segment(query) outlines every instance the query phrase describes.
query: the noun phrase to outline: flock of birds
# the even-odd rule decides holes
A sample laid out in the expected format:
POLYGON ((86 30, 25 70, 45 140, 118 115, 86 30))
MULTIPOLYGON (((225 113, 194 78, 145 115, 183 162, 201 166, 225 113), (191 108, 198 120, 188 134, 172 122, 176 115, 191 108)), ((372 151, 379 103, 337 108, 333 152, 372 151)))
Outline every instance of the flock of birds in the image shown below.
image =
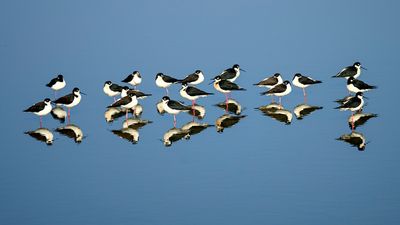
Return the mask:
MULTIPOLYGON (((198 99, 212 95, 214 94, 200 89, 195 86, 205 81, 205 76, 201 70, 197 70, 193 73, 188 75, 182 79, 178 79, 162 73, 158 73, 155 78, 155 84, 159 87, 165 89, 166 94, 157 105, 158 110, 161 114, 165 112, 173 115, 174 128, 176 128, 176 115, 182 112, 188 112, 194 116, 201 116, 201 110, 196 103, 198 99), (193 103, 187 106, 178 100, 174 100, 170 98, 168 88, 175 84, 181 84, 179 95, 193 103)), ((142 77, 139 71, 135 71, 120 82, 127 83, 123 86, 109 81, 104 82, 103 92, 114 100, 107 108, 113 112, 124 112, 125 116, 124 129, 128 129, 135 122, 129 123, 128 114, 140 115, 142 109, 138 101, 152 95, 138 90, 137 87, 142 81, 142 77)), ((347 88, 350 93, 356 93, 337 101, 340 105, 336 109, 343 110, 348 110, 352 112, 350 123, 353 132, 355 125, 354 112, 361 111, 364 105, 364 101, 363 92, 377 88, 358 79, 361 73, 361 69, 365 69, 358 61, 352 65, 344 68, 333 77, 347 79, 347 88)), ((281 74, 276 73, 268 77, 253 85, 268 89, 260 94, 263 95, 272 96, 272 102, 275 110, 282 109, 282 97, 291 93, 292 89, 291 84, 302 89, 305 102, 307 101, 307 97, 306 88, 323 82, 296 72, 291 82, 282 78, 281 74), (279 97, 279 104, 275 103, 274 97, 279 97)), ((58 76, 45 85, 54 91, 55 100, 53 101, 48 98, 29 107, 23 112, 31 112, 40 117, 40 128, 42 128, 42 117, 50 113, 54 113, 63 106, 68 109, 67 118, 70 125, 70 110, 79 104, 84 93, 76 87, 68 94, 56 99, 57 92, 66 86, 66 82, 62 74, 58 76), (54 108, 52 104, 56 105, 54 108)), ((231 93, 235 91, 243 91, 247 90, 234 83, 243 70, 237 63, 230 68, 224 70, 218 75, 213 78, 211 82, 216 91, 223 93, 225 96, 225 105, 221 104, 220 107, 225 107, 225 111, 232 111, 231 107, 238 107, 234 100, 230 98, 231 93)), ((118 131, 113 132, 122 137, 125 135, 123 131, 118 131)), ((31 136, 44 135, 31 132, 31 136)), ((227 117, 225 123, 229 123, 228 120, 233 118, 227 117)), ((171 145, 172 141, 168 141, 164 144, 171 145)), ((63 132, 63 128, 57 131, 63 132)), ((224 123, 223 118, 220 124, 224 123)))

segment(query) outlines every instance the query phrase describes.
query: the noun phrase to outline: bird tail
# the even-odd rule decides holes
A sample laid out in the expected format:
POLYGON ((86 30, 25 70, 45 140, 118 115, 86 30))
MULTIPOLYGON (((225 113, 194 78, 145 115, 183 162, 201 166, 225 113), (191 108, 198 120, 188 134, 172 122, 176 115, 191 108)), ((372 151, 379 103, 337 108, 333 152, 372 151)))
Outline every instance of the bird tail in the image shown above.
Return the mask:
POLYGON ((246 89, 244 88, 240 88, 237 90, 246 91, 246 89))
POLYGON ((48 87, 51 87, 50 83, 49 83, 45 85, 48 87))
POLYGON ((321 83, 323 82, 319 80, 315 80, 314 83, 315 84, 321 83))
POLYGON ((263 91, 265 92, 261 92, 260 95, 268 95, 270 93, 267 91, 263 91))

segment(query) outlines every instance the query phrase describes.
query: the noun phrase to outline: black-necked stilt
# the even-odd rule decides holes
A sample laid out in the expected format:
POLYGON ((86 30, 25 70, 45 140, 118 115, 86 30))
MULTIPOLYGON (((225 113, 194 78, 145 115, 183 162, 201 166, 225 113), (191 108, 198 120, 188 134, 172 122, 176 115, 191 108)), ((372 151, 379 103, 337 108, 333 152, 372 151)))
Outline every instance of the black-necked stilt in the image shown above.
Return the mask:
POLYGON ((176 125, 176 116, 178 113, 191 110, 191 108, 193 107, 184 105, 178 101, 172 100, 167 96, 162 97, 163 107, 164 111, 170 114, 173 114, 174 120, 174 128, 176 125))
POLYGON ((247 90, 243 88, 232 82, 231 81, 222 79, 220 76, 216 76, 214 79, 214 88, 218 91, 225 94, 226 102, 228 101, 228 94, 233 91, 238 91, 238 90, 242 91, 247 90))
POLYGON ((184 138, 188 133, 188 131, 187 130, 183 130, 179 128, 174 127, 174 128, 169 129, 163 136, 163 137, 162 141, 165 146, 168 147, 172 145, 172 143, 180 140, 184 138))
POLYGON ((170 86, 173 84, 180 82, 181 80, 174 78, 170 76, 166 75, 162 73, 158 73, 156 76, 155 81, 157 86, 166 89, 166 94, 169 95, 168 88, 170 86))
POLYGON ((115 96, 120 95, 123 88, 123 87, 117 84, 115 84, 110 81, 106 81, 104 84, 103 89, 104 93, 110 97, 114 97, 114 103, 116 100, 115 96))
POLYGON ((54 136, 52 132, 49 129, 45 128, 39 128, 37 129, 32 131, 28 131, 24 133, 27 134, 39 141, 45 142, 47 145, 51 145, 53 144, 54 136))
POLYGON ((348 118, 348 123, 350 128, 352 128, 353 125, 351 124, 354 124, 354 129, 355 129, 360 126, 361 126, 366 123, 369 119, 378 117, 378 115, 376 114, 371 113, 367 113, 359 112, 360 113, 356 113, 348 118))
POLYGON ((137 99, 143 99, 147 97, 153 95, 151 94, 147 94, 142 92, 138 90, 133 90, 126 86, 124 86, 121 91, 121 97, 125 97, 126 96, 130 93, 132 93, 136 95, 137 99))
POLYGON ((288 95, 292 90, 290 82, 286 80, 281 84, 276 85, 276 86, 269 90, 261 93, 261 95, 271 95, 278 96, 279 98, 279 103, 281 107, 282 105, 281 98, 284 96, 288 95))
POLYGON ((129 109, 131 109, 135 107, 138 103, 136 96, 134 93, 130 93, 126 96, 121 98, 115 102, 111 105, 106 108, 118 107, 122 107, 121 108, 126 110, 126 119, 128 119, 128 115, 129 109))
POLYGON ((193 73, 188 75, 181 81, 180 82, 182 83, 186 83, 191 85, 195 85, 199 84, 204 81, 204 75, 202 71, 201 70, 197 70, 193 73))
POLYGON ((349 66, 342 69, 339 73, 334 76, 331 77, 335 78, 338 77, 342 78, 346 78, 346 79, 352 76, 355 78, 357 78, 359 77, 361 73, 361 69, 367 70, 365 69, 367 68, 362 67, 360 62, 356 62, 351 66, 349 66))
POLYGON ((206 129, 211 126, 214 126, 207 123, 200 123, 192 121, 190 122, 189 122, 184 125, 183 125, 181 129, 188 132, 186 136, 183 138, 188 139, 190 139, 190 137, 196 134, 198 134, 206 129))
POLYGON ((241 69, 239 65, 237 64, 235 64, 231 67, 233 68, 229 68, 223 71, 217 76, 214 79, 219 76, 221 80, 227 80, 231 82, 234 82, 240 75, 240 71, 244 71, 245 73, 245 70, 241 69))
POLYGON ((298 73, 296 73, 293 78, 292 82, 294 86, 298 87, 303 89, 303 95, 305 99, 305 101, 307 100, 307 96, 305 88, 309 87, 310 85, 319 84, 317 83, 322 83, 322 81, 316 80, 312 78, 307 76, 303 76, 302 74, 298 73))
POLYGON ((129 128, 123 128, 119 130, 112 130, 112 133, 123 139, 125 139, 132 143, 132 144, 136 144, 139 140, 139 134, 138 130, 137 130, 133 128, 127 127, 129 128))
POLYGON ((24 110, 24 112, 31 112, 39 116, 40 120, 40 127, 42 127, 42 116, 44 116, 50 113, 52 109, 51 100, 48 98, 47 98, 42 101, 35 104, 24 110))
POLYGON ((364 151, 367 144, 366 139, 363 134, 358 132, 353 131, 349 134, 345 134, 336 139, 336 140, 340 140, 348 143, 355 147, 357 147, 359 151, 364 151))
POLYGON ((354 130, 354 111, 358 111, 362 109, 363 105, 364 105, 363 94, 362 92, 357 92, 355 96, 351 98, 347 101, 342 104, 341 106, 335 108, 342 111, 349 110, 352 112, 352 130, 354 130))
POLYGON ((369 91, 370 90, 375 89, 378 87, 369 85, 362 81, 354 78, 355 77, 349 77, 347 80, 347 88, 349 91, 354 93, 361 92, 369 91))
POLYGON ((63 135, 64 135, 70 138, 74 139, 75 142, 79 144, 80 143, 81 143, 84 138, 82 129, 78 126, 73 124, 68 124, 68 125, 57 128, 56 131, 63 135))
POLYGON ((253 85, 260 87, 265 87, 270 89, 279 84, 283 83, 283 81, 282 77, 280 73, 275 73, 275 74, 269 77, 264 78, 263 80, 253 85))
POLYGON ((46 86, 52 88, 50 89, 54 90, 54 96, 56 99, 56 92, 61 89, 65 87, 66 85, 65 79, 64 78, 62 74, 60 74, 55 78, 54 78, 47 84, 46 85, 46 86))
POLYGON ((227 128, 231 127, 236 124, 242 119, 246 117, 246 115, 235 115, 225 114, 217 118, 217 119, 215 123, 216 129, 218 133, 222 133, 223 132, 225 128, 227 128))
POLYGON ((61 107, 59 106, 54 107, 51 111, 51 114, 54 119, 58 120, 62 123, 64 123, 67 116, 67 112, 61 107))
POLYGON ((82 92, 78 89, 80 88, 75 87, 72 92, 72 93, 59 98, 53 102, 56 104, 62 105, 68 108, 68 115, 67 113, 68 119, 68 123, 70 120, 70 109, 79 104, 81 100, 81 94, 85 95, 86 94, 82 92))
POLYGON ((297 119, 300 120, 304 118, 306 116, 310 114, 315 111, 322 109, 324 107, 317 106, 313 106, 306 104, 300 104, 295 107, 293 111, 297 119))
POLYGON ((148 120, 133 118, 129 118, 128 120, 124 121, 122 127, 124 128, 128 128, 139 129, 147 125, 148 124, 152 123, 152 121, 148 120))
POLYGON ((346 96, 342 98, 336 100, 334 101, 340 105, 344 104, 346 102, 350 99, 354 97, 353 95, 350 95, 346 96))
POLYGON ((133 86, 136 88, 137 84, 138 85, 142 82, 142 78, 140 72, 138 71, 133 71, 132 73, 127 76, 123 81, 122 79, 122 82, 131 84, 133 86))
POLYGON ((196 102, 197 99, 201 97, 206 97, 210 95, 213 95, 213 93, 209 93, 192 86, 190 86, 186 83, 182 83, 182 87, 180 91, 180 95, 184 98, 188 99, 188 100, 192 101, 192 106, 194 106, 196 102))

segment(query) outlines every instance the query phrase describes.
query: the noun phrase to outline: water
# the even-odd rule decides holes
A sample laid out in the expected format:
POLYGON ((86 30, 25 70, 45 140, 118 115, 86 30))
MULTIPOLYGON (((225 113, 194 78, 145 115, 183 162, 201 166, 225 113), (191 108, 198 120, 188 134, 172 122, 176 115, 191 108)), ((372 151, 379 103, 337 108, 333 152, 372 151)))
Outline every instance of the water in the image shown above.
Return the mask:
MULTIPOLYGON (((134 3, 122 1, 117 3, 45 2, 25 3, 8 1, 1 9, 2 30, 0 62, 3 76, 1 94, 4 104, 1 108, 3 131, 1 137, 0 166, 0 224, 258 224, 344 224, 399 224, 398 209, 400 205, 398 151, 395 146, 399 108, 396 104, 398 79, 395 68, 397 58, 399 33, 396 27, 398 3, 355 2, 337 1, 333 3, 311 2, 306 4, 294 2, 268 3, 262 2, 152 2, 134 3), (207 79, 199 88, 213 92, 215 96, 199 99, 197 103, 206 109, 205 118, 195 121, 212 125, 226 112, 214 105, 224 101, 224 96, 206 84, 207 80, 237 62, 245 70, 236 82, 248 90, 231 95, 241 106, 241 121, 219 133, 214 125, 198 133, 172 143, 171 147, 165 147, 162 140, 165 133, 173 127, 173 116, 157 114, 156 105, 165 92, 154 85, 155 74, 160 71, 180 78, 201 68, 207 79), (21 111, 28 106, 47 97, 53 98, 53 93, 44 85, 59 72, 65 75, 68 86, 57 95, 67 94, 76 86, 88 94, 72 112, 71 122, 82 130, 80 143, 54 130, 67 125, 46 115, 42 124, 54 134, 54 145, 48 146, 24 133, 39 128, 39 118, 21 111), (117 83, 134 70, 139 70, 144 77, 140 89, 154 95, 140 102, 143 107, 142 119, 153 121, 138 130, 139 138, 136 144, 114 135, 112 131, 122 129, 123 116, 107 124, 104 114, 112 99, 104 95, 102 88, 104 81, 111 80, 117 83), (377 85, 378 89, 368 93, 364 112, 379 114, 355 130, 367 139, 364 151, 336 139, 351 132, 347 121, 350 113, 332 109, 338 105, 333 101, 347 94, 344 80, 329 77, 356 60, 368 68, 359 78, 370 84, 377 85), (284 117, 261 112, 258 108, 270 104, 270 98, 258 95, 263 89, 251 86, 256 82, 278 71, 289 81, 297 71, 324 82, 308 89, 308 105, 322 107, 299 121, 293 113, 294 108, 303 103, 302 91, 296 87, 289 96, 283 98, 283 106, 294 116, 288 125, 284 117), (339 16, 345 4, 347 16, 339 16), (221 15, 223 9, 232 12, 221 15)), ((178 128, 193 120, 189 113, 178 114, 178 128)), ((178 85, 170 88, 171 98, 181 100, 178 85)))

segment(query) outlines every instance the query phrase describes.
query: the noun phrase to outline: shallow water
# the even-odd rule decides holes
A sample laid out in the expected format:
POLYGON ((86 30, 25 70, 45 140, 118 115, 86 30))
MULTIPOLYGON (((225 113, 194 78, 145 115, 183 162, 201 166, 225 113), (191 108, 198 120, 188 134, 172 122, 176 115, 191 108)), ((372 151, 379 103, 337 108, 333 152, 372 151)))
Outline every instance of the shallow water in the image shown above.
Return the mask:
MULTIPOLYGON (((398 50, 398 31, 392 29, 398 16, 395 10, 397 3, 380 4, 376 3, 360 4, 346 2, 302 4, 294 2, 266 3, 259 1, 250 5, 246 2, 162 3, 97 3, 96 8, 85 4, 44 2, 23 4, 9 1, 1 16, 4 29, 0 54, 4 88, 0 90, 6 105, 0 109, 3 117, 0 158, 0 224, 245 224, 322 224, 399 224, 400 218, 397 212, 400 205, 399 153, 395 147, 399 107, 390 103, 397 95, 394 91, 398 80, 394 65, 398 50), (196 102, 205 109, 205 118, 193 118, 188 112, 177 115, 177 128, 173 130, 173 116, 158 114, 156 106, 165 92, 154 84, 155 73, 161 72, 181 78, 197 69, 202 69, 207 79, 197 87, 216 94, 196 102), (39 118, 21 111, 32 104, 54 94, 44 86, 57 72, 65 75, 68 84, 57 96, 65 95, 76 86, 86 93, 79 105, 71 110, 71 124, 81 132, 78 137, 70 137, 65 130, 68 123, 45 116, 42 126, 54 135, 53 145, 49 146, 24 133, 39 129, 39 118), (344 80, 329 78, 354 61, 361 61, 367 69, 359 78, 379 88, 368 93, 364 113, 378 114, 363 124, 358 124, 353 135, 365 138, 365 148, 360 151, 358 147, 338 139, 352 133, 348 123, 349 112, 336 111, 334 100, 348 95, 344 80), (152 122, 135 129, 124 129, 124 114, 107 123, 105 113, 112 100, 101 91, 104 81, 111 80, 117 83, 134 70, 140 70, 144 79, 139 89, 153 95, 140 102, 143 110, 140 119, 152 122), (268 111, 272 98, 258 94, 265 90, 251 85, 278 71, 289 81, 297 71, 321 80, 322 84, 308 88, 308 105, 318 107, 315 111, 299 118, 295 113, 304 103, 301 89, 293 87, 293 92, 282 100, 284 109, 268 111), (230 112, 216 105, 224 101, 224 96, 205 83, 233 63, 239 63, 246 71, 236 81, 248 91, 232 93, 232 97, 241 107, 229 106, 230 112), (335 11, 342 10, 342 4, 358 8, 359 16, 338 18, 335 11), (209 125, 204 130, 188 131, 188 127, 193 121, 209 125), (231 117, 234 121, 221 131, 221 118, 231 117), (222 9, 240 12, 240 16, 219 14, 222 9), (175 134, 168 148, 164 145, 170 134, 175 134), (122 139, 117 135, 124 131, 132 135, 122 139), (191 16, 195 10, 200 10, 203 16, 191 16), (232 31, 236 35, 224 35, 223 31, 232 31), (359 28, 353 33, 354 24, 359 28)), ((177 85, 169 89, 171 98, 181 101, 177 85)))

